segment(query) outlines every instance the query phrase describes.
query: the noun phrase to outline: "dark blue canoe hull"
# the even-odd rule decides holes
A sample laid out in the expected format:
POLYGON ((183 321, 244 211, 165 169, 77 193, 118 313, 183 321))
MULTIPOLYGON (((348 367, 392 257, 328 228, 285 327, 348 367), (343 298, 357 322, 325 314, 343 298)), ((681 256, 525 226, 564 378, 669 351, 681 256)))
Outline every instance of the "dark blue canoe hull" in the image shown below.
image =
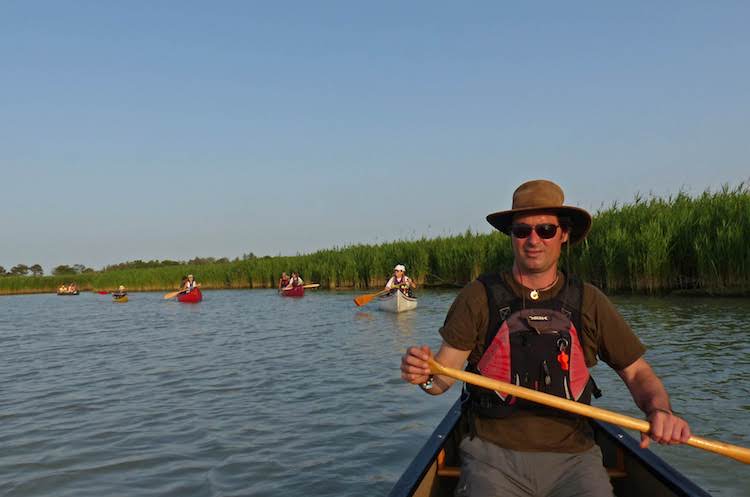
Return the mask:
MULTIPOLYGON (((602 422, 592 421, 597 443, 601 447, 605 465, 608 469, 616 497, 674 496, 683 497, 710 497, 710 495, 651 451, 642 449, 634 438, 618 427, 602 422)), ((460 464, 457 448, 463 435, 461 402, 459 399, 452 407, 392 489, 389 497, 451 497, 457 483, 460 464), (444 448, 445 462, 438 465, 438 456, 444 448)))

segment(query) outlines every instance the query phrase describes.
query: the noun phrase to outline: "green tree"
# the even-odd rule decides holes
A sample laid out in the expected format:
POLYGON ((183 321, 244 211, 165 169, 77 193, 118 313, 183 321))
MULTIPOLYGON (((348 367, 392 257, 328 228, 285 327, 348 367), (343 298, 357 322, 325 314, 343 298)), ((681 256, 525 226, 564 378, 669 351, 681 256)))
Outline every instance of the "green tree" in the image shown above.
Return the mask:
POLYGON ((10 269, 10 273, 11 275, 18 276, 24 276, 28 274, 30 269, 27 265, 21 264, 19 264, 10 269))
POLYGON ((29 268, 33 276, 43 276, 44 272, 42 267, 38 264, 34 264, 29 268))
POLYGON ((56 276, 65 275, 69 275, 76 274, 76 269, 68 265, 59 265, 52 270, 52 274, 56 276))

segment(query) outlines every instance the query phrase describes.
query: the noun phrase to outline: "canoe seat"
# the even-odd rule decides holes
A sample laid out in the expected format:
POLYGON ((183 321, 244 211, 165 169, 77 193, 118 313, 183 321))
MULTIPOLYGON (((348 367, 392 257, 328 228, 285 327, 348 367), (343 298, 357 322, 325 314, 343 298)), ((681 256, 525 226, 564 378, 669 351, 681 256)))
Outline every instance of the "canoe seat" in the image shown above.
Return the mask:
MULTIPOLYGON (((460 474, 460 467, 452 466, 446 466, 445 462, 446 456, 445 449, 441 449, 437 457, 437 474, 439 477, 452 478, 459 478, 460 474)), ((606 469, 610 479, 618 479, 627 477, 627 473, 625 469, 624 458, 624 453, 621 448, 618 448, 616 454, 616 466, 612 467, 607 467, 606 469)))
POLYGON ((446 456, 445 449, 441 449, 437 457, 437 475, 441 477, 456 478, 460 477, 460 467, 450 466, 445 466, 445 460, 446 456))

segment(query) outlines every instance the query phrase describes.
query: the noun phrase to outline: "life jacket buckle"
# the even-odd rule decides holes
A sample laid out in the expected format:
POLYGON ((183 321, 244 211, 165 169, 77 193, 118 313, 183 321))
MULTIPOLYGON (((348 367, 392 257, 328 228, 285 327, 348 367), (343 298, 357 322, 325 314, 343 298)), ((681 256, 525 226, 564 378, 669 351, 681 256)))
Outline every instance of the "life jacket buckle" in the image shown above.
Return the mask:
POLYGON ((510 305, 505 307, 501 308, 498 310, 500 316, 501 322, 506 320, 509 315, 510 315, 511 311, 510 305))

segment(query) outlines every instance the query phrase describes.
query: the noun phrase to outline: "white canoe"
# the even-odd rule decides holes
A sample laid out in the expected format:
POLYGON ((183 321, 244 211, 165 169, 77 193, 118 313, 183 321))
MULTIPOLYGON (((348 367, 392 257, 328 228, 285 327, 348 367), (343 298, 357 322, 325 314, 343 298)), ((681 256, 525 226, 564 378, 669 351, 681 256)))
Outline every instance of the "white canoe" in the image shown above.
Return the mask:
POLYGON ((412 298, 405 295, 402 291, 397 291, 392 294, 384 296, 379 299, 379 308, 384 311, 396 313, 415 309, 418 303, 416 298, 412 298))

